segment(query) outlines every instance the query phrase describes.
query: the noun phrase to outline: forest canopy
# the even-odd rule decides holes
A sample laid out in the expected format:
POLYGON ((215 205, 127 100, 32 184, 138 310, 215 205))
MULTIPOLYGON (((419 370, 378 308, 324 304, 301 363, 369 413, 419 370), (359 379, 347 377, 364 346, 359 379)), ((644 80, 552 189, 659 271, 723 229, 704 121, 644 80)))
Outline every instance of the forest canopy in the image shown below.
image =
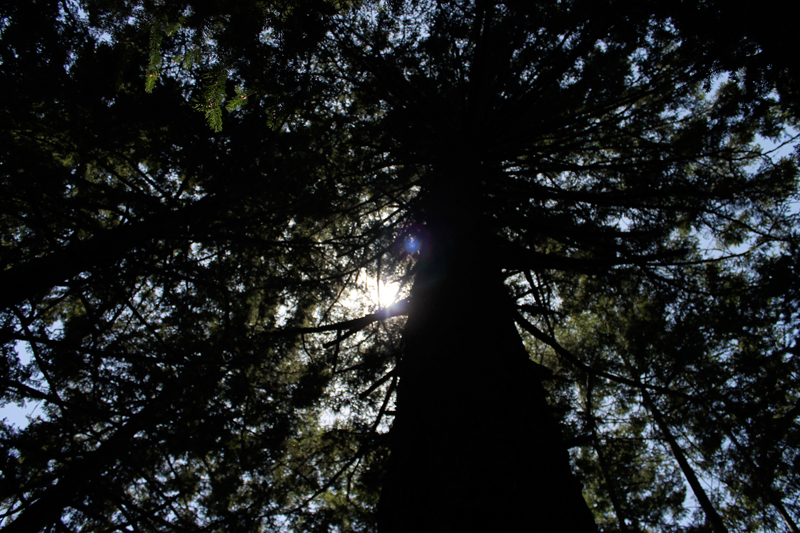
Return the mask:
POLYGON ((723 1, 579 0, 508 2, 485 0, 280 0, 252 1, 28 0, 0 6, 0 342, 0 406, 27 408, 28 422, 0 424, 0 526, 5 531, 165 531, 388 532, 492 530, 642 532, 681 531, 800 531, 800 234, 798 194, 800 76, 793 53, 800 39, 782 3, 768 0, 750 12, 723 1))

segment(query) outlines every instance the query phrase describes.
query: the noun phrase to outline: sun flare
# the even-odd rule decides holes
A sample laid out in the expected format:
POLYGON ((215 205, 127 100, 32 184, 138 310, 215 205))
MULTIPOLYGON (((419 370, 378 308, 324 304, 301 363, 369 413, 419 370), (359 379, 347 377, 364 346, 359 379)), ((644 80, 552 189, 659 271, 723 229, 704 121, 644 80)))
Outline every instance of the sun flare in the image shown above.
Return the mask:
POLYGON ((367 313, 386 308, 407 296, 403 290, 401 282, 380 280, 368 275, 362 271, 351 287, 346 290, 339 301, 340 305, 351 312, 360 313, 367 313))
POLYGON ((379 282, 373 279, 368 282, 368 298, 371 303, 378 305, 379 308, 384 308, 396 302, 399 298, 400 284, 396 282, 379 282))

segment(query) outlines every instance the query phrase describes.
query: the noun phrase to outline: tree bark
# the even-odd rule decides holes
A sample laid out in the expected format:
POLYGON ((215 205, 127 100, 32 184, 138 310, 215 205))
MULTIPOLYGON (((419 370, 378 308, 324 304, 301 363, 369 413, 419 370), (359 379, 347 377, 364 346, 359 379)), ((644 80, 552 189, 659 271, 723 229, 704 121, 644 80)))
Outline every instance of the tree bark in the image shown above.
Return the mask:
POLYGON ((397 415, 391 433, 391 455, 377 515, 380 533, 491 531, 569 531, 574 533, 596 531, 594 520, 581 495, 581 485, 570 473, 568 455, 557 424, 547 404, 541 380, 550 373, 530 360, 514 324, 514 307, 504 288, 491 237, 465 208, 452 204, 436 206, 437 218, 427 217, 422 253, 409 303, 409 316, 404 336, 404 356, 398 367, 399 377, 397 415))

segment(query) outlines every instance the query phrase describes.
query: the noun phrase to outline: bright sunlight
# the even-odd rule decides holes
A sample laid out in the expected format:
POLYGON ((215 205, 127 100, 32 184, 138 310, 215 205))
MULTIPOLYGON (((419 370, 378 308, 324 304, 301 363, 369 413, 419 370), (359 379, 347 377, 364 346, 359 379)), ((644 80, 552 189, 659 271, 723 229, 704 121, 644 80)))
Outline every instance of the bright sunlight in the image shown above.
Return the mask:
POLYGON ((373 312, 387 307, 401 299, 401 284, 394 281, 379 281, 362 270, 352 288, 346 291, 339 303, 352 312, 373 312))
POLYGON ((399 298, 400 284, 396 282, 378 282, 376 279, 372 278, 367 281, 367 292, 366 296, 370 303, 375 304, 380 308, 384 308, 396 302, 399 298))

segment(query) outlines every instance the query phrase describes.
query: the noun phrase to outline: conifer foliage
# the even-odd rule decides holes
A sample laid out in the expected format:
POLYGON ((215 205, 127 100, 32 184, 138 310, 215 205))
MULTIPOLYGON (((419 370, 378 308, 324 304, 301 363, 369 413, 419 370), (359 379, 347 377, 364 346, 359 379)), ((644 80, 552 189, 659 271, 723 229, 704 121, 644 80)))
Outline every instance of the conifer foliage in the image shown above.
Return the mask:
POLYGON ((0 405, 27 409, 28 421, 0 424, 0 524, 4 531, 575 531, 800 531, 800 417, 798 161, 799 74, 790 54, 800 43, 777 1, 748 14, 725 1, 556 0, 544 2, 353 0, 182 1, 33 0, 0 6, 0 264, 0 405))

